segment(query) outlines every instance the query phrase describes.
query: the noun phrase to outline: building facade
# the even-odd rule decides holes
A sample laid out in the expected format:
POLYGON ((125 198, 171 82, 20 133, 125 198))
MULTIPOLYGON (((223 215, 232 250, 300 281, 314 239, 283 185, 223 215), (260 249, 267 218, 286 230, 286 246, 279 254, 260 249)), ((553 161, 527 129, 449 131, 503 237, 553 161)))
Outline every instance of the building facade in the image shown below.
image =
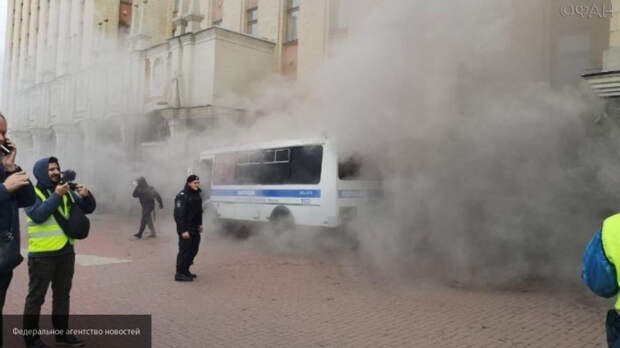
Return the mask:
POLYGON ((53 154, 65 159, 66 166, 81 168, 91 182, 111 175, 96 168, 90 154, 98 153, 110 158, 120 155, 138 158, 149 152, 156 153, 170 140, 196 130, 206 131, 226 118, 243 122, 246 115, 239 102, 263 81, 274 74, 301 80, 319 66, 326 55, 329 45, 346 35, 346 18, 340 10, 349 0, 95 0, 7 0, 8 12, 2 103, 2 110, 10 119, 9 132, 20 146, 21 158, 33 159, 53 154))
POLYGON ((611 5, 610 16, 612 19, 607 29, 609 36, 608 45, 601 51, 603 55, 603 61, 602 68, 594 71, 586 71, 582 76, 596 94, 606 101, 605 108, 606 120, 620 124, 620 20, 620 0, 611 0, 611 5))
MULTIPOLYGON (((309 79, 337 45, 349 35, 354 21, 365 19, 359 13, 364 5, 354 0, 7 0, 8 12, 4 75, 1 107, 9 119, 10 134, 19 145, 22 158, 34 159, 54 153, 64 159, 65 166, 79 168, 91 182, 103 181, 115 173, 95 166, 91 153, 107 158, 133 157, 137 160, 157 156, 170 141, 183 142, 188 132, 207 132, 223 121, 251 122, 252 116, 245 112, 242 101, 273 75, 302 80, 309 79)), ((554 0, 542 3, 537 0, 513 1, 512 42, 527 69, 520 70, 558 85, 576 83, 584 68, 620 70, 620 58, 613 58, 618 39, 614 30, 609 34, 609 18, 586 20, 562 11, 567 0, 554 0), (611 48, 601 59, 609 37, 611 48)))

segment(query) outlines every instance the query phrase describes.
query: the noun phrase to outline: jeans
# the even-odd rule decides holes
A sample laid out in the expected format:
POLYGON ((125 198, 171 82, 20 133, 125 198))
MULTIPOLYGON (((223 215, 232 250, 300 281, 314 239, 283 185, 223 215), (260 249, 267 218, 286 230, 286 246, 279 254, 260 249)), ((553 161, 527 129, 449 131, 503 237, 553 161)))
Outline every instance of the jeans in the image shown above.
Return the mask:
MULTIPOLYGON (((55 329, 60 330, 67 330, 68 326, 70 299, 70 293, 74 271, 75 259, 75 254, 65 254, 65 255, 31 258, 28 261, 29 280, 28 289, 24 311, 23 326, 26 330, 30 329, 35 330, 39 329, 39 318, 42 304, 44 303, 45 296, 50 283, 53 291, 52 302, 52 322, 55 329)), ((27 343, 36 340, 39 336, 24 336, 27 343)))

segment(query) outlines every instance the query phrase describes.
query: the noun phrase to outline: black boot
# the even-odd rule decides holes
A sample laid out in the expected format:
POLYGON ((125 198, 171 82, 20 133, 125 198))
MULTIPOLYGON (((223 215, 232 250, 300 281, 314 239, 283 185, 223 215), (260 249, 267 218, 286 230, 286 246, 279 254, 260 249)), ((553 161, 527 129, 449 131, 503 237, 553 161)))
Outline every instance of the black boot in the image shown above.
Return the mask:
POLYGON ((72 335, 63 335, 61 336, 57 336, 56 339, 56 346, 59 347, 82 347, 86 344, 84 342, 79 340, 76 336, 72 335))
POLYGON ((36 339, 29 341, 26 342, 26 347, 29 348, 45 348, 49 347, 38 337, 36 339))
POLYGON ((192 278, 196 278, 197 276, 196 274, 189 271, 189 269, 188 269, 183 273, 186 275, 191 277, 192 278))
POLYGON ((176 273, 175 276, 175 281, 193 281, 193 278, 190 276, 183 273, 176 273))

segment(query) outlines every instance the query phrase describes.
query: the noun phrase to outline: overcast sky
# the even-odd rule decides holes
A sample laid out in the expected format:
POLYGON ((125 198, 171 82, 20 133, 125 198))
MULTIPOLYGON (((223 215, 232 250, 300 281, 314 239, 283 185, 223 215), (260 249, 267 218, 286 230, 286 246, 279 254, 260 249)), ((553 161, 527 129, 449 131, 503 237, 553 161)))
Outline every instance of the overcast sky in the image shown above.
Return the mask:
MULTIPOLYGON (((6 20, 8 4, 7 0, 0 0, 0 77, 4 76, 3 75, 5 47, 6 20)), ((0 95, 2 91, 2 84, 3 78, 0 78, 0 95)))

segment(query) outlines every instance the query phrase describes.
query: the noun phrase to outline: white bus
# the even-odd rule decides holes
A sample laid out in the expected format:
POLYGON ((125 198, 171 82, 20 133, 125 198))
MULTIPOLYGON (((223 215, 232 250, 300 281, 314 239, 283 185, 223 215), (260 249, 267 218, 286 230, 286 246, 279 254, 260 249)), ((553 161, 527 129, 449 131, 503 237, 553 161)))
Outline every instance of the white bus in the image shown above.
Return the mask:
POLYGON ((203 186, 210 190, 209 209, 213 209, 219 221, 236 223, 270 222, 276 230, 283 230, 294 225, 326 227, 336 227, 345 223, 356 215, 358 208, 378 193, 379 180, 361 180, 359 175, 361 166, 355 157, 339 159, 335 144, 325 139, 306 139, 304 140, 284 140, 265 143, 209 150, 201 153, 198 172, 201 177, 208 178, 203 186))

